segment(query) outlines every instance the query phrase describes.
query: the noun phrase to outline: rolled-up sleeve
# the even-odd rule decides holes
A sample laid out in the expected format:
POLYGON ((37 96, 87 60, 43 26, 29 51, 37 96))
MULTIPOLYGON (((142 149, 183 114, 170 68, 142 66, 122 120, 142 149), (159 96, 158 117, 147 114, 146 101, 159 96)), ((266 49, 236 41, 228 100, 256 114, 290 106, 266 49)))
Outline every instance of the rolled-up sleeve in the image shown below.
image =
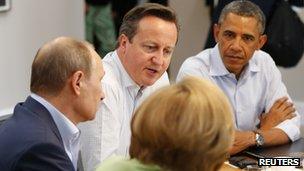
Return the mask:
MULTIPOLYGON (((269 85, 268 90, 266 101, 266 112, 268 112, 276 100, 277 100, 282 97, 288 97, 289 99, 288 101, 292 102, 292 101, 282 80, 280 71, 278 69, 273 61, 272 60, 269 64, 268 73, 269 71, 269 76, 268 80, 270 80, 268 84, 269 85)), ((278 128, 285 132, 292 141, 294 141, 300 138, 300 125, 301 117, 297 111, 295 112, 296 116, 294 118, 286 120, 276 126, 276 128, 278 128)))

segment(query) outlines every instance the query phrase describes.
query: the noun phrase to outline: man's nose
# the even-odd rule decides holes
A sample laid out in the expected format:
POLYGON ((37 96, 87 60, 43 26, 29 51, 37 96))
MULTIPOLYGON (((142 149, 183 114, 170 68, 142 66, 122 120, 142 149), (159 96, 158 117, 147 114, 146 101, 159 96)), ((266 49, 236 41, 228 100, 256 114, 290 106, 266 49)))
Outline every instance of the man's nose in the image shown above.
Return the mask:
POLYGON ((240 38, 236 38, 232 41, 231 48, 236 51, 240 51, 242 49, 241 46, 241 39, 240 38))
POLYGON ((163 65, 164 61, 164 58, 163 53, 164 52, 160 51, 156 53, 155 53, 153 57, 152 58, 152 62, 157 65, 163 65))

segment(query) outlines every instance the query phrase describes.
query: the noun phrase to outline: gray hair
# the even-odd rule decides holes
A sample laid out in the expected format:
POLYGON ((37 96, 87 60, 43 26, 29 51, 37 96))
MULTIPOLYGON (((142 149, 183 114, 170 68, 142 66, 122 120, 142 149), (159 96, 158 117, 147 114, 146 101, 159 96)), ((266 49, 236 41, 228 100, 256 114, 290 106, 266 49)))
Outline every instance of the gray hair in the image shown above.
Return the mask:
POLYGON ((236 0, 226 5, 223 9, 220 15, 218 22, 220 24, 224 21, 225 17, 230 13, 236 14, 236 15, 248 17, 252 17, 256 18, 258 22, 259 28, 260 33, 262 34, 264 33, 266 20, 264 13, 261 10, 257 5, 247 0, 236 0))

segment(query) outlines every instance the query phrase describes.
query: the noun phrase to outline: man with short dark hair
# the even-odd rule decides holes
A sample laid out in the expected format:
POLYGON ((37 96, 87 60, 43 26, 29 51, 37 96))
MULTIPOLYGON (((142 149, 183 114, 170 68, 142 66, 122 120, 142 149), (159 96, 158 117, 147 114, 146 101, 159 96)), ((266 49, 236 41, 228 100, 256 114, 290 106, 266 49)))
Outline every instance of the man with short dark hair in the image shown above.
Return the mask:
POLYGON ((177 19, 175 13, 171 8, 156 4, 147 3, 134 8, 126 14, 122 23, 118 40, 118 46, 116 50, 107 54, 103 60, 105 67, 106 75, 102 82, 104 91, 107 98, 103 101, 101 109, 96 113, 96 119, 83 125, 82 130, 83 135, 82 139, 84 143, 82 151, 84 162, 84 166, 86 170, 94 170, 97 164, 111 155, 116 154, 127 156, 129 147, 131 134, 130 129, 130 122, 134 111, 140 102, 156 90, 165 85, 169 84, 168 77, 166 71, 169 65, 174 48, 177 42, 178 32, 178 28, 177 19))
POLYGON ((69 171, 76 170, 79 150, 79 142, 80 132, 76 126, 78 123, 93 119, 97 110, 99 102, 104 98, 100 82, 104 74, 103 68, 100 57, 94 50, 90 44, 66 37, 60 37, 49 42, 39 49, 32 64, 31 79, 31 94, 24 103, 17 104, 14 110, 13 116, 4 123, 0 128, 0 171, 19 170, 56 170, 69 171))
POLYGON ((269 146, 282 144, 297 140, 300 136, 300 115, 296 112, 285 86, 281 79, 281 75, 272 58, 266 53, 260 50, 268 38, 263 34, 265 27, 265 16, 258 6, 247 0, 238 0, 230 3, 222 10, 218 23, 214 27, 214 34, 217 44, 214 48, 205 50, 193 57, 188 58, 183 64, 177 77, 178 80, 187 75, 194 75, 212 80, 216 84, 222 89, 229 98, 234 109, 235 123, 236 127, 234 144, 231 150, 232 155, 251 146, 269 146))

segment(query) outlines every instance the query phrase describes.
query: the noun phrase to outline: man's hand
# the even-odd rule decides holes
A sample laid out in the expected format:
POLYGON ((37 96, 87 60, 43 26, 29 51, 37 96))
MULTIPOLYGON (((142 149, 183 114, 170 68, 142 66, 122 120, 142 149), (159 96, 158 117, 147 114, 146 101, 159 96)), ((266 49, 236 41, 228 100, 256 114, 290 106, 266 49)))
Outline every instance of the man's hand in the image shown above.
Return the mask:
POLYGON ((261 115, 259 119, 260 119, 260 129, 263 130, 268 130, 276 126, 282 122, 288 119, 290 119, 296 116, 295 111, 295 107, 294 109, 293 103, 286 101, 289 99, 286 97, 282 97, 275 102, 268 113, 264 114, 261 115))
MULTIPOLYGON (((239 131, 235 130, 235 137, 233 145, 229 152, 231 156, 232 155, 235 154, 251 146, 257 145, 256 144, 255 137, 255 133, 252 131, 239 131)), ((263 135, 265 142, 265 146, 270 146, 284 144, 290 142, 290 140, 287 135, 287 134, 282 131, 281 129, 273 128, 273 129, 261 131, 258 131, 263 135)))
POLYGON ((235 136, 233 145, 231 149, 230 150, 230 154, 232 155, 237 153, 251 146, 255 145, 255 133, 251 131, 241 131, 235 130, 235 136))

